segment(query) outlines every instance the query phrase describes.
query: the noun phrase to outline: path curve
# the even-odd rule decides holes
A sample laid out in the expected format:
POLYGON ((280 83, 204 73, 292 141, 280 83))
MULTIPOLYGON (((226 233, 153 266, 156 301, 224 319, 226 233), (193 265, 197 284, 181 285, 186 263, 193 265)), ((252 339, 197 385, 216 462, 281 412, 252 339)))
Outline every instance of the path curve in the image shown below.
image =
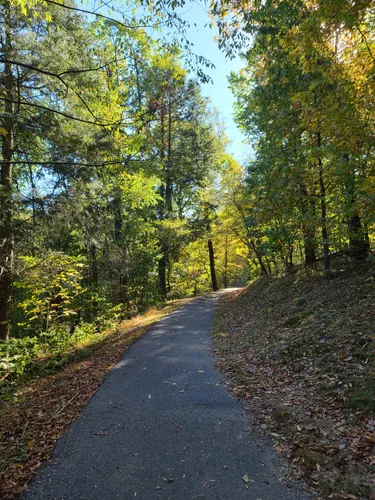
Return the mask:
POLYGON ((211 294, 189 303, 160 321, 125 353, 76 421, 59 441, 52 458, 43 466, 22 497, 25 500, 113 500, 119 498, 123 500, 200 500, 301 500, 309 498, 297 486, 289 487, 278 480, 285 472, 270 443, 251 428, 242 404, 230 396, 222 384, 221 376, 214 367, 214 360, 211 353, 211 337, 213 314, 220 294, 211 294), (246 474, 249 480, 246 484, 243 479, 246 474))

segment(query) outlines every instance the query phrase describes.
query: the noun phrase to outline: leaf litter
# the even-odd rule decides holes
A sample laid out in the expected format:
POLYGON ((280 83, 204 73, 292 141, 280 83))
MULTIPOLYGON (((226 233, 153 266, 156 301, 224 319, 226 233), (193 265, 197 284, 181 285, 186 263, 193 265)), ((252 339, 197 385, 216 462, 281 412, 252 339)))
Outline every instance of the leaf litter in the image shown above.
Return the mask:
POLYGON ((375 499, 375 377, 375 291, 374 268, 364 266, 355 272, 340 262, 340 268, 332 273, 332 279, 326 279, 316 274, 307 275, 302 269, 282 278, 262 277, 244 290, 228 294, 221 299, 215 318, 214 340, 219 368, 226 374, 229 388, 235 396, 248 400, 260 428, 273 438, 276 449, 288 459, 297 477, 306 478, 322 499, 375 499))

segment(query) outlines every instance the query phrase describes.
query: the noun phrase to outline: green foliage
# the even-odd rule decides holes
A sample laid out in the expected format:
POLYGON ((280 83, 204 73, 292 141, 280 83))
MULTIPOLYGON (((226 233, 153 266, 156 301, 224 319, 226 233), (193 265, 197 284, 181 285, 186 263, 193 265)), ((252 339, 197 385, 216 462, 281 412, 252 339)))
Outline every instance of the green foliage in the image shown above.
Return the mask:
POLYGON ((22 374, 32 359, 33 359, 43 352, 43 343, 36 337, 25 337, 21 339, 12 338, 7 342, 0 343, 0 358, 1 362, 0 365, 1 375, 11 373, 22 374))
POLYGON ((22 279, 13 284, 27 293, 23 301, 19 303, 19 307, 23 309, 28 319, 28 327, 37 331, 46 333, 51 325, 60 322, 69 322, 77 316, 77 309, 80 295, 85 291, 82 287, 82 282, 84 263, 81 256, 72 257, 59 252, 48 252, 43 256, 36 257, 26 256, 18 257, 24 266, 20 272, 22 279))
MULTIPOLYGON (((76 343, 114 327, 118 321, 141 313, 162 300, 175 296, 181 297, 210 290, 207 239, 217 237, 217 271, 224 285, 236 279, 242 260, 246 261, 246 252, 237 252, 239 241, 232 231, 227 230, 227 256, 224 264, 219 225, 210 225, 224 205, 213 200, 222 193, 216 172, 225 175, 223 158, 226 140, 208 99, 202 96, 200 85, 180 62, 187 56, 174 42, 170 46, 137 25, 137 19, 142 19, 141 25, 157 21, 163 15, 157 6, 150 6, 153 19, 142 9, 123 22, 84 14, 74 2, 62 5, 37 0, 27 1, 13 0, 5 3, 0 15, 5 28, 1 43, 2 59, 11 61, 1 65, 1 81, 7 84, 0 105, 1 116, 0 133, 3 155, 10 137, 14 143, 1 166, 2 180, 8 178, 12 195, 0 200, 2 214, 10 214, 9 248, 1 247, 0 266, 9 265, 12 279, 12 295, 3 283, 3 275, 0 271, 0 290, 7 289, 0 297, 0 336, 5 338, 10 331, 11 341, 1 345, 5 373, 25 372, 33 359, 65 353, 76 343), (9 175, 4 171, 11 163, 13 168, 9 175), (10 328, 3 328, 10 316, 10 328)), ((225 182, 231 185, 231 175, 228 171, 225 182)))
MULTIPOLYGON (((82 323, 75 330, 74 334, 69 333, 69 328, 65 325, 59 325, 51 326, 48 331, 33 337, 11 338, 6 342, 0 342, 0 380, 6 379, 7 382, 15 382, 31 369, 38 370, 38 361, 41 367, 41 372, 46 372, 50 373, 54 368, 59 368, 72 350, 88 342, 93 342, 96 338, 100 339, 95 325, 91 323, 82 323), (51 363, 47 362, 50 358, 51 363)), ((107 330, 110 324, 105 324, 107 330)))
POLYGON ((373 175, 374 171, 372 130, 373 116, 371 81, 375 62, 371 55, 374 42, 372 17, 368 4, 352 9, 344 2, 293 3, 287 1, 275 5, 271 2, 227 3, 232 15, 226 16, 227 11, 219 1, 211 7, 219 22, 220 41, 230 51, 241 45, 245 67, 237 74, 231 74, 230 83, 236 97, 235 114, 237 122, 254 148, 254 158, 247 164, 247 191, 239 206, 246 228, 249 248, 262 273, 283 273, 295 263, 318 266, 322 258, 326 274, 330 269, 330 254, 345 253, 357 259, 364 259, 369 253, 374 230, 373 175), (252 36, 251 43, 240 33, 252 36))

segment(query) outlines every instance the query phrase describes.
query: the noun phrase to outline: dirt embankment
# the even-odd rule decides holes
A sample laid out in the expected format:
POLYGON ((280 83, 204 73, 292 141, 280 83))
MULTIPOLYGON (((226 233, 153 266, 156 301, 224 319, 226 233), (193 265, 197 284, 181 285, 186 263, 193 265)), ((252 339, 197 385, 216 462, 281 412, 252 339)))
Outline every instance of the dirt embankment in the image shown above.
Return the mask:
POLYGON ((298 476, 306 478, 321 493, 321 498, 338 499, 375 499, 375 268, 365 266, 354 270, 347 267, 334 271, 330 279, 300 271, 282 278, 264 277, 255 282, 245 290, 223 297, 217 312, 214 332, 219 367, 228 377, 230 386, 235 395, 247 399, 262 428, 274 438, 277 449, 288 457, 298 476))

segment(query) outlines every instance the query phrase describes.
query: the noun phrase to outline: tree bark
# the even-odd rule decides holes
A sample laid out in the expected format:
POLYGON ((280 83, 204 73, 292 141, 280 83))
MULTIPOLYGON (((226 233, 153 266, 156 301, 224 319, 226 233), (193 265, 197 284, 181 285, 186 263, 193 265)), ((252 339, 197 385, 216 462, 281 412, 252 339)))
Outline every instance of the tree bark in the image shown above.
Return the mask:
MULTIPOLYGON (((89 246, 90 259, 89 276, 89 280, 91 285, 96 293, 98 289, 98 272, 97 251, 97 247, 93 241, 89 246)), ((98 311, 98 304, 95 298, 92 302, 92 306, 94 315, 96 316, 98 311)), ((74 328, 73 331, 74 333, 74 328)))
MULTIPOLYGON (((14 103, 13 105, 15 84, 10 63, 4 63, 4 69, 5 75, 4 79, 5 95, 7 100, 5 104, 3 123, 3 127, 5 130, 2 135, 2 154, 0 180, 0 340, 7 340, 9 336, 9 330, 11 307, 11 296, 13 253, 12 208, 12 162, 14 143, 14 103)), ((5 25, 5 39, 3 45, 4 55, 5 59, 11 59, 11 41, 10 6, 8 2, 4 8, 5 13, 4 17, 5 25)))
POLYGON ((370 250, 358 211, 356 204, 356 199, 355 178, 354 167, 352 170, 349 164, 349 155, 345 154, 344 157, 345 166, 348 168, 345 176, 345 190, 347 202, 347 221, 349 237, 349 252, 352 257, 358 259, 363 259, 367 257, 370 250))
POLYGON ((95 243, 91 243, 90 246, 90 279, 91 285, 93 285, 95 289, 96 290, 98 283, 98 274, 97 253, 97 249, 95 243))
MULTIPOLYGON (((160 190, 160 195, 162 199, 160 203, 159 216, 160 220, 164 220, 170 217, 172 209, 172 189, 170 175, 172 157, 171 156, 171 119, 170 106, 168 105, 167 127, 165 127, 165 115, 166 107, 163 101, 161 106, 160 113, 161 139, 159 153, 163 171, 163 181, 160 190), (165 137, 167 137, 167 154, 165 154, 165 137)), ((158 283, 159 293, 162 300, 166 300, 168 292, 167 279, 167 274, 169 255, 169 246, 167 242, 161 238, 160 243, 161 256, 158 262, 158 283)))
POLYGON ((161 251, 162 251, 162 255, 158 263, 158 276, 159 292, 163 301, 167 298, 167 275, 168 249, 166 244, 162 244, 161 251))
MULTIPOLYGON (((330 263, 329 250, 328 235, 327 222, 326 199, 326 193, 324 181, 323 176, 323 166, 321 157, 318 158, 319 176, 320 195, 321 209, 321 227, 323 243, 323 250, 324 270, 326 274, 330 274, 330 263)), ((321 136, 319 131, 317 134, 317 143, 319 149, 321 146, 321 136)))
POLYGON ((289 269, 293 268, 293 250, 294 252, 293 246, 290 246, 288 250, 288 263, 287 268, 289 269))
POLYGON ((309 203, 307 190, 306 186, 302 184, 300 188, 302 199, 302 206, 301 210, 303 219, 302 228, 304 246, 305 264, 306 266, 313 265, 316 261, 316 251, 315 232, 312 226, 310 221, 308 220, 315 210, 314 209, 315 199, 314 201, 313 197, 309 203))
POLYGON ((224 266, 224 287, 227 288, 228 286, 228 234, 226 230, 225 243, 225 247, 224 266))
POLYGON ((360 217, 357 213, 348 217, 349 243, 349 251, 350 255, 356 259, 364 259, 368 256, 370 249, 369 243, 366 239, 363 229, 360 217))
POLYGON ((114 199, 113 206, 114 204, 114 241, 116 245, 120 245, 121 241, 123 223, 122 218, 121 206, 122 204, 121 196, 117 193, 116 192, 114 199))
MULTIPOLYGON (((321 209, 321 231, 323 243, 323 252, 324 270, 327 277, 330 273, 330 265, 329 248, 328 237, 327 220, 326 197, 326 192, 323 175, 323 163, 321 155, 322 140, 321 136, 320 125, 320 121, 318 118, 318 126, 316 134, 316 145, 319 152, 318 161, 319 185, 320 191, 319 193, 321 209)), ((314 103, 317 108, 317 98, 315 93, 314 95, 314 103)))
POLYGON ((267 275, 268 273, 264 263, 263 260, 261 253, 258 251, 256 246, 253 240, 249 240, 250 245, 249 245, 252 250, 254 251, 255 255, 260 267, 261 271, 261 275, 267 275))
POLYGON ((219 289, 217 281, 215 266, 215 261, 213 245, 211 238, 210 240, 209 238, 208 243, 209 257, 210 269, 212 288, 213 291, 217 291, 219 289))

